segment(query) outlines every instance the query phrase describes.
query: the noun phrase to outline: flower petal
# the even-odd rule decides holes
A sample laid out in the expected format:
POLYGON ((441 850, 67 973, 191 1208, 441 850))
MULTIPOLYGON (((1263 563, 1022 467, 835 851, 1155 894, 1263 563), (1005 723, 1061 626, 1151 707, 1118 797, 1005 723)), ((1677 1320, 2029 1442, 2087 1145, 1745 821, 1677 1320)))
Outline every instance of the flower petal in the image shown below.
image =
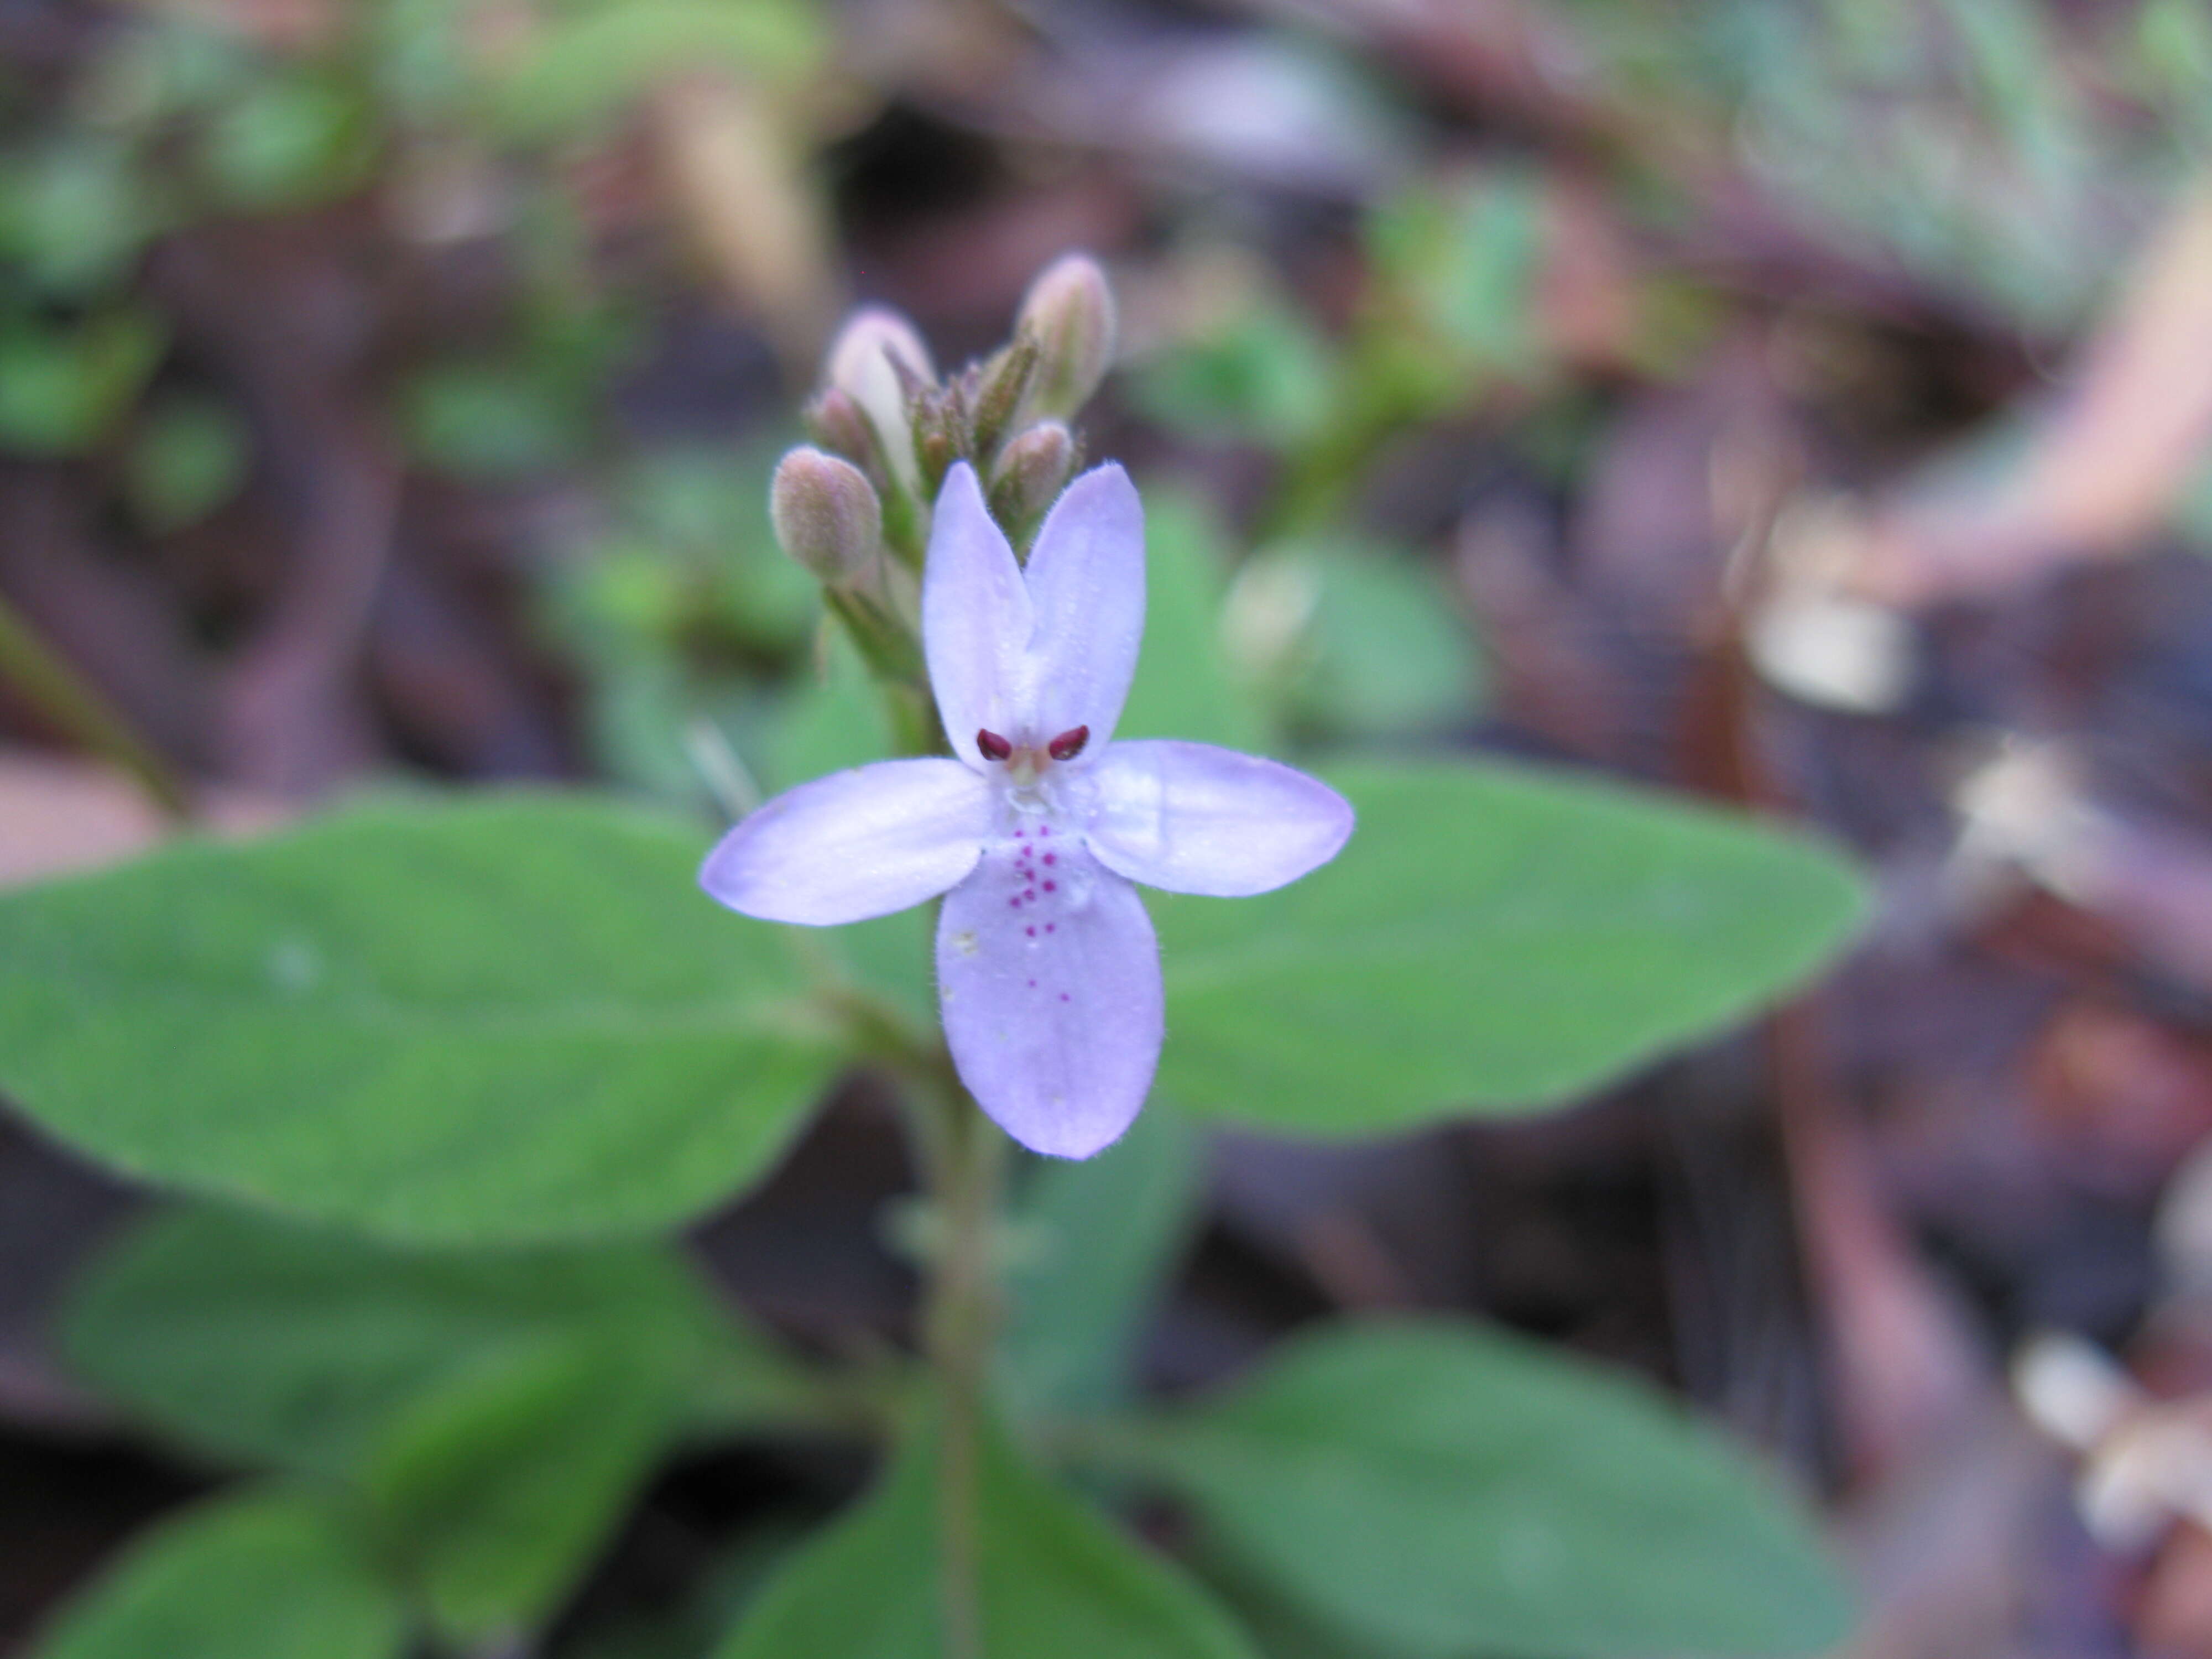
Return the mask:
POLYGON ((954 759, 927 758, 879 762, 826 776, 781 794, 738 823, 710 853, 701 871, 701 884, 710 896, 733 909, 763 920, 830 926, 868 919, 912 907, 957 884, 977 863, 991 817, 990 790, 984 780, 954 759))
POLYGON ((1041 742, 1080 726, 1088 727, 1092 745, 1109 741, 1128 692, 1141 642, 1146 603, 1143 509, 1137 491, 1121 466, 1109 464, 1081 475, 1063 492, 1038 532, 1024 574, 1036 621, 1029 643, 1036 697, 1034 740, 1041 742))
POLYGON ((1097 802, 1086 834, 1091 849, 1109 868, 1132 880, 1172 891, 1225 897, 1258 895, 1293 881, 1334 856, 1352 831, 1353 809, 1338 793, 1305 774, 1272 761, 1198 743, 1146 740, 1115 744, 1091 769, 1097 802))
POLYGON ((1140 898, 1129 884, 1091 859, 1074 836, 1054 837, 1045 830, 991 845, 974 874, 947 897, 939 921, 936 955, 945 1030, 960 1078, 986 1111, 1015 1139, 1037 1153, 1086 1158, 1115 1140, 1133 1120, 1150 1089, 1164 1034, 1163 994, 1156 937, 1140 898))
POLYGON ((991 516, 973 468, 963 461, 951 468, 939 497, 924 570, 922 604, 924 642, 932 685, 948 738, 958 757, 979 770, 985 763, 975 744, 980 728, 1012 737, 1024 720, 1024 650, 1032 632, 1032 604, 1011 546, 991 516))

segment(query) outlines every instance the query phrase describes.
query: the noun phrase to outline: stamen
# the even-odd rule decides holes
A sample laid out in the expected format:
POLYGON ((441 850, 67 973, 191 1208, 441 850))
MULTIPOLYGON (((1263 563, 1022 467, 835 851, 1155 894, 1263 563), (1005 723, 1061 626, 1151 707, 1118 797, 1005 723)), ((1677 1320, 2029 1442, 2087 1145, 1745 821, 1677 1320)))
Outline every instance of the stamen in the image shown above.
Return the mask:
POLYGON ((1009 758, 1012 752, 1012 745, 1006 738, 986 729, 978 729, 975 739, 977 748, 987 759, 996 762, 1002 762, 1009 758))
POLYGON ((1048 745, 1048 752, 1054 760, 1065 762, 1074 758, 1083 750, 1089 736, 1087 726, 1079 726, 1053 738, 1048 745))

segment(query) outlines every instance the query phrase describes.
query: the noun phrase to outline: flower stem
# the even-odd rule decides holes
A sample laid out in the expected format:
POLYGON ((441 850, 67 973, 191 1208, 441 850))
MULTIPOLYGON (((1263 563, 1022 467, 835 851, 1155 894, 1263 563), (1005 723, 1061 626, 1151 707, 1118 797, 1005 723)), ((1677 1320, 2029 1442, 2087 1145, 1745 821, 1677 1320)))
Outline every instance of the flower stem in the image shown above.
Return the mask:
POLYGON ((990 1356, 999 1312, 993 1273, 992 1239, 1007 1142, 996 1127, 957 1090, 934 1090, 943 1109, 936 1192, 943 1222, 927 1311, 927 1342, 939 1393, 938 1443, 940 1596, 945 1659, 981 1659, 979 1461, 990 1356))

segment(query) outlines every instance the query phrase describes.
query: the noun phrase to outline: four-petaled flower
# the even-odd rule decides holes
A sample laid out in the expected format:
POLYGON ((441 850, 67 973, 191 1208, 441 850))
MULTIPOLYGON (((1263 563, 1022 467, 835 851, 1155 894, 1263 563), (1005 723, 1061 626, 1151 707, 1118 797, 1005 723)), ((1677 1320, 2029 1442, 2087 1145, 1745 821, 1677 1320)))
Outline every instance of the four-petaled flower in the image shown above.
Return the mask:
POLYGON ((983 1109, 1019 1142, 1043 1154, 1088 1158, 1121 1135, 1149 1092, 1163 1038, 1163 993, 1156 935, 1133 881, 1186 894, 1254 896, 1294 880, 1334 856, 1352 830, 1352 809, 1327 786, 1282 764, 1199 743, 1111 740, 1137 661, 1146 606, 1143 521, 1139 495, 1119 465, 1100 466, 1070 484, 1043 523, 1025 570, 990 514, 972 469, 952 468, 939 499, 924 570, 921 623, 928 675, 955 757, 887 760, 830 775, 781 794, 736 826, 706 860, 701 883, 721 903, 758 919, 813 925, 842 924, 889 914, 945 893, 934 951, 945 1030, 959 1076, 983 1109))

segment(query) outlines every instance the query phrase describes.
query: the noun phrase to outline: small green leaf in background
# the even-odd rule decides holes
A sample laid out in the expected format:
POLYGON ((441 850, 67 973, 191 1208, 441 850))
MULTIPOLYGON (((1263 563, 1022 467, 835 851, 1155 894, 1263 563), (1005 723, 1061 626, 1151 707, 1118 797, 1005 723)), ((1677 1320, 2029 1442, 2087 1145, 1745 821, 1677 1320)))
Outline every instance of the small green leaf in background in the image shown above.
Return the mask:
POLYGON ((125 459, 124 491, 133 514, 143 528, 156 535, 187 527, 225 505, 244 483, 251 462, 250 440, 243 422, 223 404, 210 398, 178 397, 161 399, 143 416, 125 459))
POLYGON ((254 1493, 213 1499, 161 1524, 71 1601, 31 1648, 26 1659, 398 1659, 407 1646, 407 1619, 396 1596, 374 1577, 351 1542, 321 1510, 302 1498, 283 1493, 254 1493))
POLYGON ((1541 191, 1538 177, 1524 169, 1500 169, 1440 184, 1425 184, 1378 208, 1369 226, 1370 252, 1384 280, 1401 288, 1411 298, 1425 335, 1456 349, 1465 367, 1517 373, 1529 368, 1544 337, 1535 316, 1542 246, 1541 191))
POLYGON ((159 226, 160 216, 149 185, 130 145, 111 136, 79 132, 40 148, 23 149, 0 167, 0 253, 18 276, 46 298, 78 301, 116 287, 127 279, 138 254, 159 226))
POLYGON ((1429 732, 1472 721, 1484 693, 1484 667, 1474 639, 1432 568, 1415 559, 1382 548, 1317 540, 1276 549, 1249 561, 1240 571, 1229 605, 1227 635, 1249 678, 1267 690, 1289 726, 1315 739, 1386 737, 1429 732))
POLYGON ((422 1243, 516 1242, 654 1231, 690 1218, 766 1174, 836 1069, 838 1055, 807 1020, 783 941, 771 930, 735 921, 696 890, 696 871, 708 839, 683 823, 590 796, 521 792, 362 803, 286 835, 244 845, 182 842, 128 866, 0 897, 0 1085, 35 1123, 119 1171, 213 1196, 250 1199, 304 1217, 422 1243))
POLYGON ((236 95, 211 110, 202 154, 203 165, 218 196, 234 207, 256 211, 295 209, 331 198, 351 188, 365 176, 374 160, 373 113, 359 90, 331 74, 307 68, 290 68, 258 74, 236 95))
MULTIPOLYGON (((1257 1659, 1247 1639, 1210 1596, 1174 1565, 1131 1540, 1069 1493, 1026 1465, 1013 1448, 994 1431, 983 1435, 979 1470, 981 1645, 988 1656, 1050 1656, 1052 1659, 1257 1659)), ((941 1653, 937 1549, 938 1510, 934 1442, 917 1436, 859 1506, 805 1549, 771 1585, 714 1659, 927 1659, 941 1653)))
POLYGON ((1273 748, 1266 721, 1249 690, 1225 670, 1223 653, 1222 614, 1228 567, 1226 532, 1208 504, 1188 491, 1170 487, 1150 491, 1146 503, 1147 610, 1142 647, 1129 696, 1116 729, 1117 738, 1164 738, 1212 743, 1249 752, 1273 748))
POLYGON ((1146 1473, 1190 1504, 1207 1536, 1230 1560, 1363 1653, 1433 1659, 1518 1655, 1540 1659, 1634 1653, 1766 1656, 1816 1652, 1841 1640, 1849 1627, 1849 1598, 1806 1518, 1733 1448, 1649 1389, 1510 1335, 1467 1325, 1336 1325, 1285 1344, 1245 1381, 1171 1416, 1145 1444, 1146 1473))
POLYGON ((1335 357, 1329 343, 1307 319, 1277 294, 1224 295, 1218 320, 1200 336, 1180 343, 1142 366, 1131 385, 1132 399, 1148 418, 1193 437, 1287 447, 1309 441, 1328 427, 1340 397, 1335 357))
POLYGON ((801 0, 586 0, 567 7, 532 32, 529 49, 501 70, 489 90, 493 125, 517 142, 538 142, 587 133, 671 73, 714 71, 757 77, 769 85, 789 85, 812 74, 826 55, 828 44, 820 14, 801 0))
POLYGON ((455 475, 486 478, 510 477, 551 468, 578 458, 589 439, 589 416, 570 387, 528 363, 449 362, 419 369, 403 390, 398 418, 410 453, 427 465, 455 475))
POLYGON ((0 324, 0 447, 43 458, 77 453, 100 442, 140 395, 167 350, 167 333, 155 319, 140 310, 126 307, 97 313, 70 324, 46 324, 23 316, 0 324))
POLYGON ((1060 1416, 1120 1406, 1130 1393, 1136 1337, 1197 1229, 1204 1189, 1203 1144, 1192 1125, 1169 1103, 1155 1099, 1121 1141, 1090 1161, 1040 1160, 1018 1203, 1013 1222, 1030 1254, 1009 1274, 1009 1310, 1000 1349, 1001 1378, 1011 1401, 1024 1413, 1060 1416))
POLYGON ((1558 1102, 1724 1025, 1794 988, 1847 942, 1864 903, 1859 884, 1842 860, 1818 843, 1684 800, 1515 763, 1338 768, 1327 775, 1358 809, 1358 828, 1334 862, 1276 894, 1233 902, 1147 894, 1161 939, 1168 1030, 1158 1086, 1185 1109, 1278 1131, 1346 1135, 1380 1133, 1472 1110, 1529 1109, 1558 1102))

